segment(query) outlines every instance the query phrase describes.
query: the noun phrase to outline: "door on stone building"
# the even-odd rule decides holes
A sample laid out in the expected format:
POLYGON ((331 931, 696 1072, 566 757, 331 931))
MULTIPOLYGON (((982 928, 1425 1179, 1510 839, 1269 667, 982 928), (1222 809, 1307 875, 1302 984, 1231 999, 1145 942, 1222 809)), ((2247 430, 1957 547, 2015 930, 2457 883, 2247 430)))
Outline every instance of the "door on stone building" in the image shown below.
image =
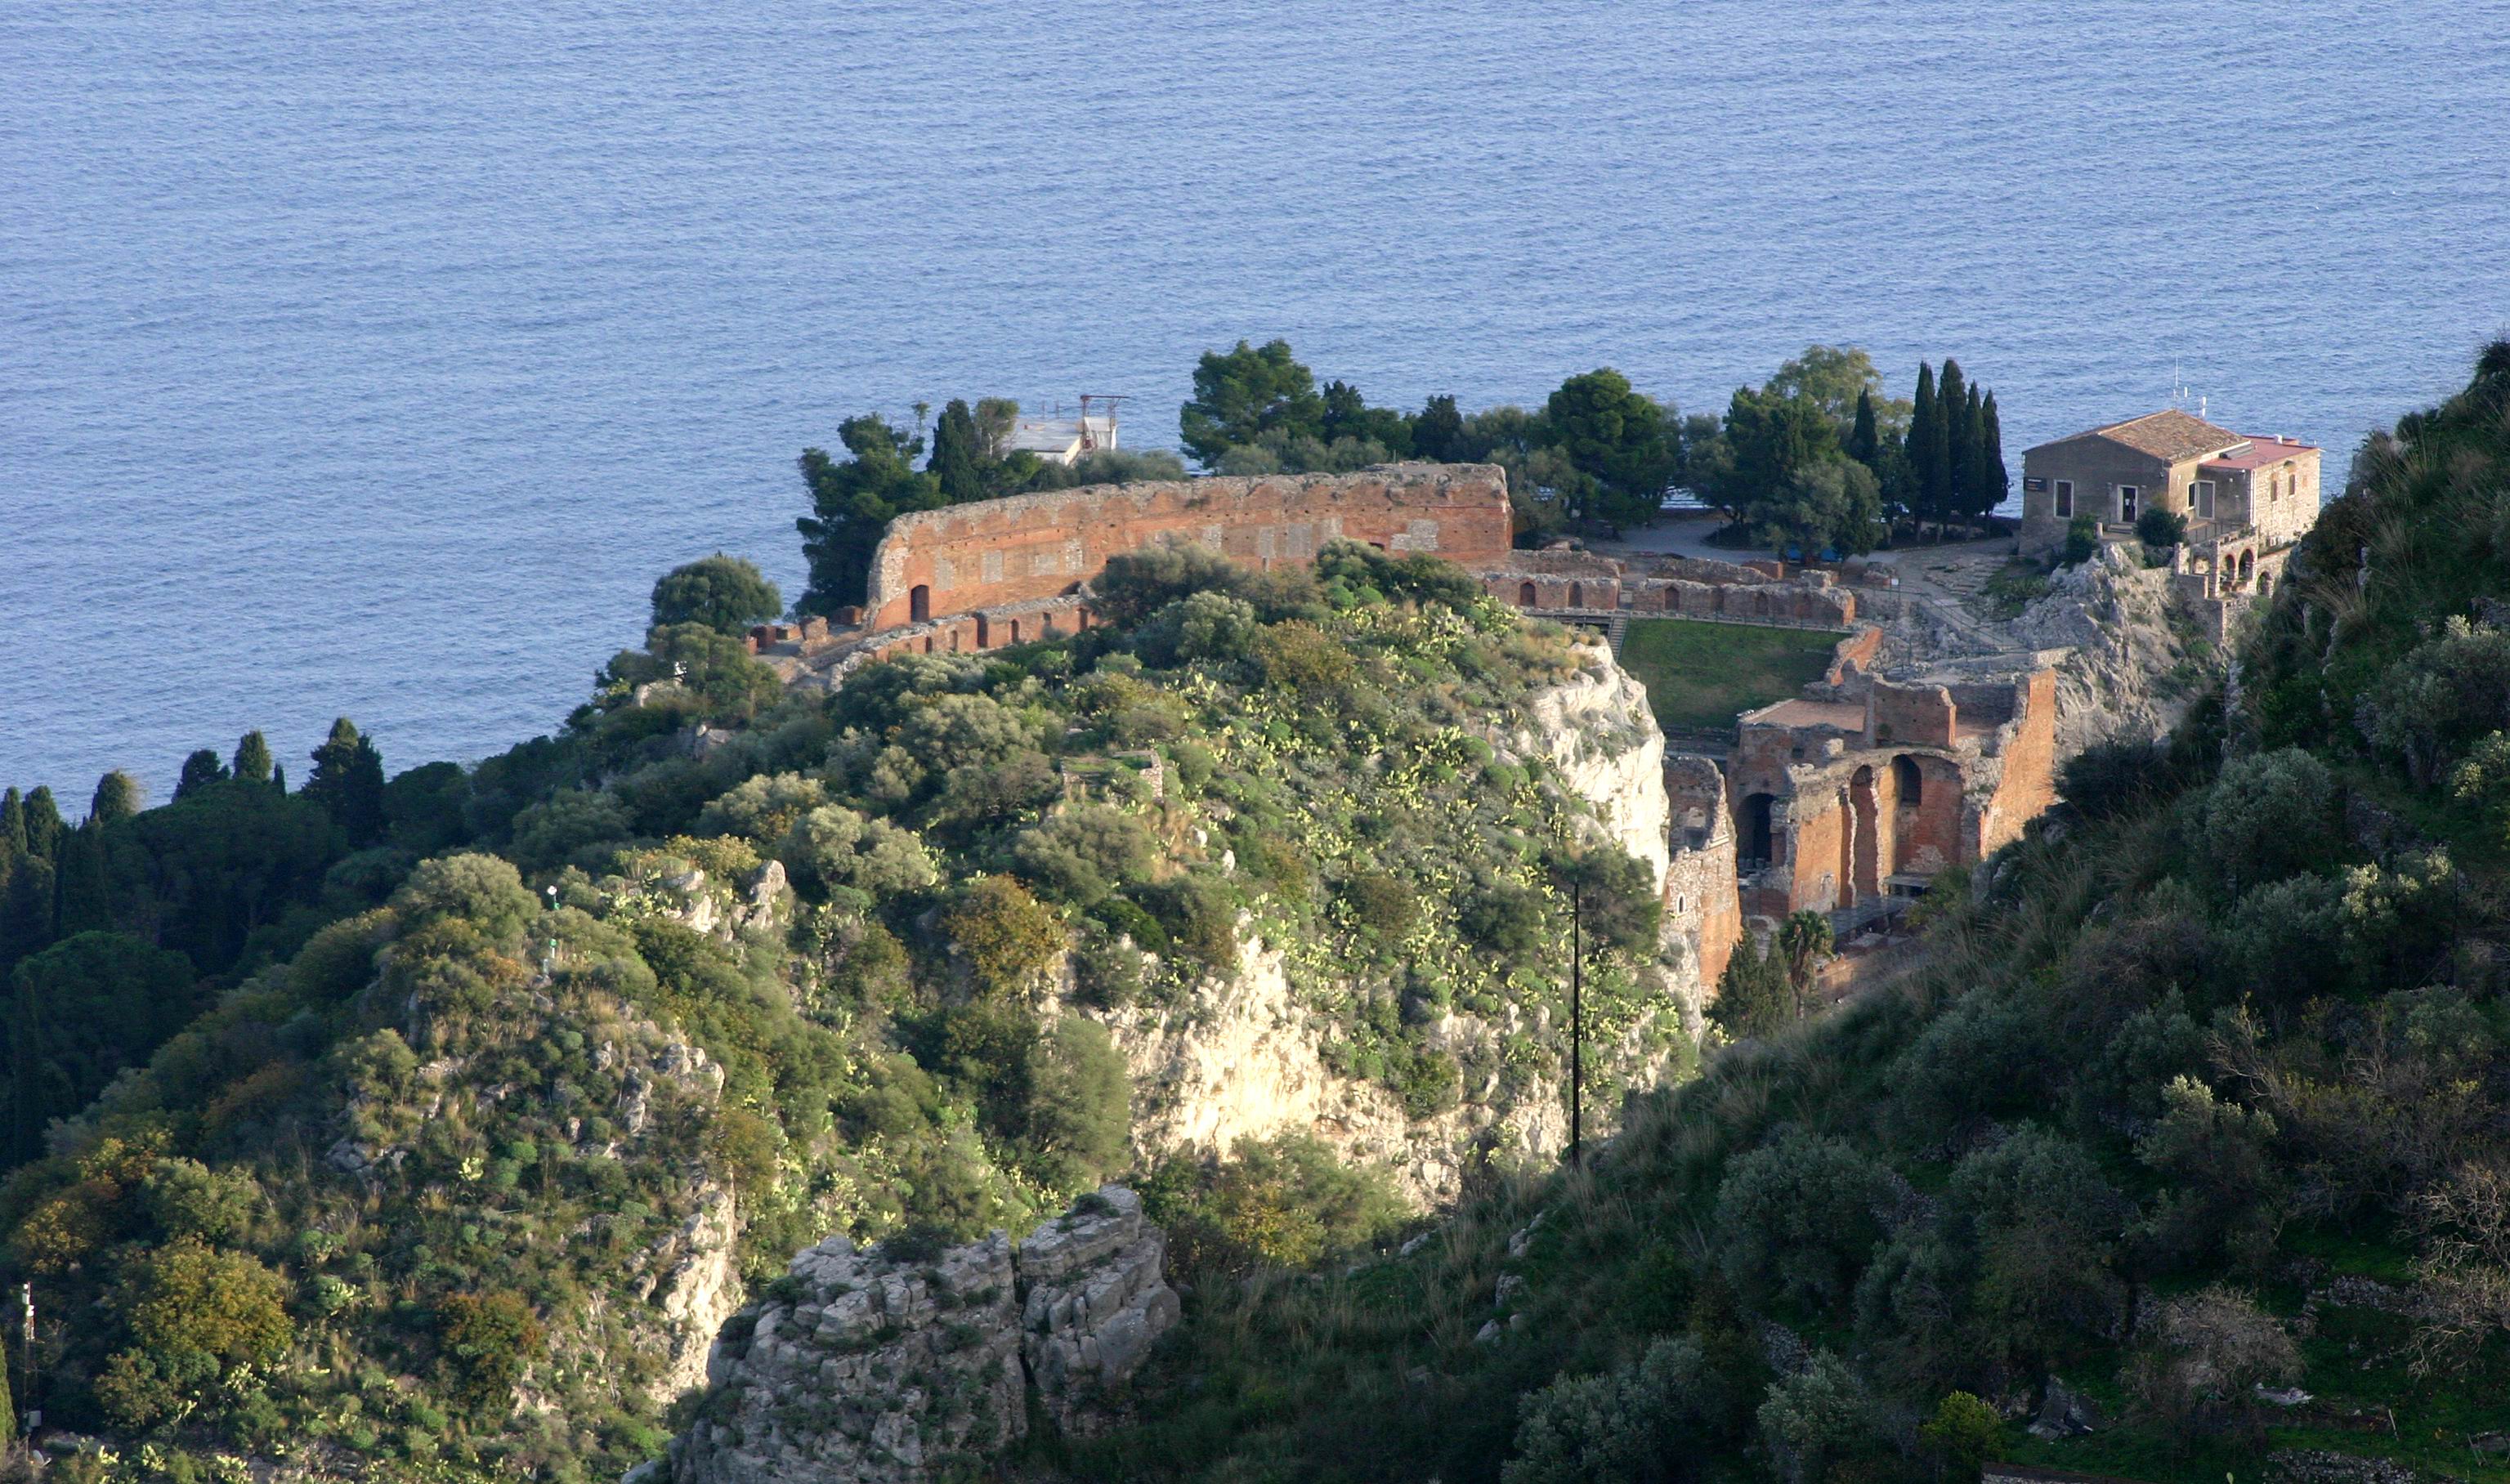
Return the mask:
POLYGON ((2118 510, 2118 522, 2124 524, 2133 524, 2138 517, 2139 487, 2132 485, 2120 485, 2117 490, 2118 510))

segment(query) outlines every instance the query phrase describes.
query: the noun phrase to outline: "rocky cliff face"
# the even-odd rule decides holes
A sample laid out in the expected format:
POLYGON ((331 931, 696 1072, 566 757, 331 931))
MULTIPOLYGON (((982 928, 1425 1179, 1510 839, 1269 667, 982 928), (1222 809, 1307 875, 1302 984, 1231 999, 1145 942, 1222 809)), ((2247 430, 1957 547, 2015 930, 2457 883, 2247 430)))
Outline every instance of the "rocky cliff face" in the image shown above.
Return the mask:
POLYGON ((1660 887, 1668 866, 1668 804, 1663 776, 1664 740, 1650 706, 1644 685, 1617 666, 1609 651, 1597 646, 1580 652, 1590 663, 1567 682, 1540 693, 1531 708, 1534 725, 1509 738, 1509 749, 1521 756, 1540 756, 1558 770, 1568 786, 1591 805, 1605 832, 1632 856, 1650 864, 1660 887))
POLYGON ((2171 624, 2169 572, 2143 568, 2126 547, 2110 547, 2101 557, 2055 573, 2047 595, 2032 603, 2009 626, 2021 648, 2069 648, 2073 652, 2057 666, 2058 755, 2070 756, 2095 742, 2117 738, 2150 739, 2166 735, 2184 716, 2193 693, 2187 638, 2171 624))
MULTIPOLYGON (((1558 1086, 1540 1078, 1509 1094, 1495 1084, 1465 1086, 1463 1106, 1431 1118, 1413 1119, 1389 1088, 1335 1073, 1321 1053, 1332 1027, 1299 1002, 1278 944, 1244 941, 1235 974, 1203 981, 1184 1005, 1105 1016, 1133 1074, 1135 1140, 1145 1151, 1226 1150, 1240 1138, 1312 1133, 1353 1161, 1387 1164, 1412 1199, 1430 1205, 1455 1199, 1477 1145, 1488 1142, 1539 1157, 1565 1147, 1568 1122, 1558 1086)), ((1660 888, 1668 868, 1664 742, 1640 683, 1617 666, 1607 650, 1595 645, 1580 652, 1587 666, 1536 698, 1530 726, 1492 740, 1502 759, 1543 758, 1592 807, 1597 828, 1651 867, 1660 888)), ((1450 1014, 1434 1029, 1454 1050, 1520 1029, 1547 1039, 1555 1033, 1546 1023, 1492 1025, 1471 1016, 1450 1014)), ((1637 1081, 1651 1080, 1636 1045, 1589 1047, 1591 1057, 1623 1057, 1637 1081)), ((1668 920, 1667 942, 1675 942, 1698 924, 1668 920)), ((1696 917, 1705 903, 1686 899, 1685 912, 1696 917)))
POLYGON ((1163 1234, 1143 1220, 1137 1196, 1109 1186, 1042 1227, 1016 1248, 1000 1230, 980 1241, 925 1254, 889 1247, 858 1252, 841 1236, 801 1252, 765 1300, 742 1311, 724 1330, 709 1366, 712 1389, 701 1419, 670 1446, 669 1469, 678 1484, 919 1484, 1024 1436, 1032 1392, 1058 1427, 1085 1431, 1180 1313, 1177 1298, 1162 1278, 1163 1234))

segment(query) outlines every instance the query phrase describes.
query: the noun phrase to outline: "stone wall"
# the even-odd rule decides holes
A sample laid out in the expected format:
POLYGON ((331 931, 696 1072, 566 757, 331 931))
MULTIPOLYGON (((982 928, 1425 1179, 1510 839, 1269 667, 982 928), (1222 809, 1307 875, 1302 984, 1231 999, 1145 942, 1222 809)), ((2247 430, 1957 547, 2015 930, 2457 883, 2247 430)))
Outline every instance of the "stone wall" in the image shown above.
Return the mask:
POLYGON ((1330 540, 1354 539, 1396 552, 1429 552, 1468 566, 1502 562, 1510 554, 1511 517, 1503 472, 1494 466, 1398 464, 1350 474, 1144 481, 1022 495, 905 514, 893 521, 874 557, 865 621, 874 634, 926 621, 1071 595, 1114 555, 1165 542, 1200 544, 1253 566, 1307 562, 1330 540))
POLYGON ((1834 647, 1833 658, 1824 674, 1823 685, 1834 688, 1844 686, 1853 679, 1872 670, 1881 651, 1884 632, 1878 625, 1867 624, 1861 627, 1834 647))
POLYGON ((1687 948, 1704 994, 1712 993, 1743 932, 1736 882, 1735 845, 1724 778, 1712 759, 1684 754, 1666 756, 1663 767, 1669 818, 1669 858, 1664 891, 1667 925, 1687 948))
POLYGON ((2056 514, 2056 481, 2073 481, 2073 514, 2111 523, 2117 521, 2115 489, 2119 484, 2137 485, 2142 509, 2161 504, 2175 483, 2180 489, 2178 509, 2185 509, 2185 483, 2196 465, 2193 459, 2183 461, 2184 473, 2174 481, 2174 465, 2106 438, 2088 434, 2027 450, 2024 456, 2025 511, 2020 528, 2019 549, 2024 554, 2042 554, 2064 544, 2072 517, 2056 514), (2034 488, 2034 481, 2043 481, 2045 488, 2034 488))
POLYGON ((1704 582, 1682 578, 1624 578, 1632 612, 1684 617, 1781 623, 1844 628, 1855 621, 1857 594, 1833 585, 1828 574, 1805 574, 1784 583, 1760 579, 1749 582, 1704 582))
POLYGON ((1867 746, 1909 745, 1951 747, 1956 734, 1957 709, 1950 692, 1938 685, 1903 685, 1877 681, 1868 697, 1867 746))

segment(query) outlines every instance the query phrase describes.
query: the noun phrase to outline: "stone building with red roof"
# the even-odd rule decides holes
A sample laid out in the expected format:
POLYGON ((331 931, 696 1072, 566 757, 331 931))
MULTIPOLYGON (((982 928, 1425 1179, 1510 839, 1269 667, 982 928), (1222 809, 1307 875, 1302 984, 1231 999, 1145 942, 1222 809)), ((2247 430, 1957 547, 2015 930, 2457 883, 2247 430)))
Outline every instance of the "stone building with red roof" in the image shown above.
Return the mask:
POLYGON ((2168 409, 2032 447, 2023 458, 2024 512, 2018 549, 2025 554, 2045 554, 2062 546, 2074 519, 2089 515, 2110 539, 2126 539, 2143 514, 2156 508, 2185 517, 2188 536, 2174 559, 2190 596, 2217 601, 2242 601, 2270 588, 2290 548, 2315 523, 2320 506, 2321 449, 2287 437, 2235 433, 2180 410, 2168 409))

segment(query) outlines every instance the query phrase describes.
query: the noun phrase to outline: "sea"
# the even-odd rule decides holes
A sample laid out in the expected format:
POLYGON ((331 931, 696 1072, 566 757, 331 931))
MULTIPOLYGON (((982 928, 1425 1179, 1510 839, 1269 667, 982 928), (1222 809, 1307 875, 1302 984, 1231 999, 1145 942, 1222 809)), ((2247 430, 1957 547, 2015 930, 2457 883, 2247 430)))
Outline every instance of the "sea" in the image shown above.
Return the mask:
POLYGON ((833 443, 842 418, 994 394, 1040 411, 1118 394, 1122 443, 1168 446, 1200 352, 1275 337, 1378 402, 1536 403, 1567 375, 1607 364, 1684 408, 1712 410, 1810 343, 1862 345, 1904 396, 1921 360, 1951 356, 1999 394, 2009 460, 2029 443, 2171 404, 2326 446, 2332 483, 2365 431, 2460 386, 2477 348, 2510 324, 2510 4, 2106 0, 1573 3, 755 0, 738 5, 492 0, 0 0, 0 782, 52 785, 78 815, 101 771, 126 768, 162 800, 185 753, 262 728, 293 775, 339 714, 373 734, 391 769, 479 757, 557 726, 612 653, 638 640, 654 577, 714 550, 749 556, 798 595, 799 450, 833 443))

